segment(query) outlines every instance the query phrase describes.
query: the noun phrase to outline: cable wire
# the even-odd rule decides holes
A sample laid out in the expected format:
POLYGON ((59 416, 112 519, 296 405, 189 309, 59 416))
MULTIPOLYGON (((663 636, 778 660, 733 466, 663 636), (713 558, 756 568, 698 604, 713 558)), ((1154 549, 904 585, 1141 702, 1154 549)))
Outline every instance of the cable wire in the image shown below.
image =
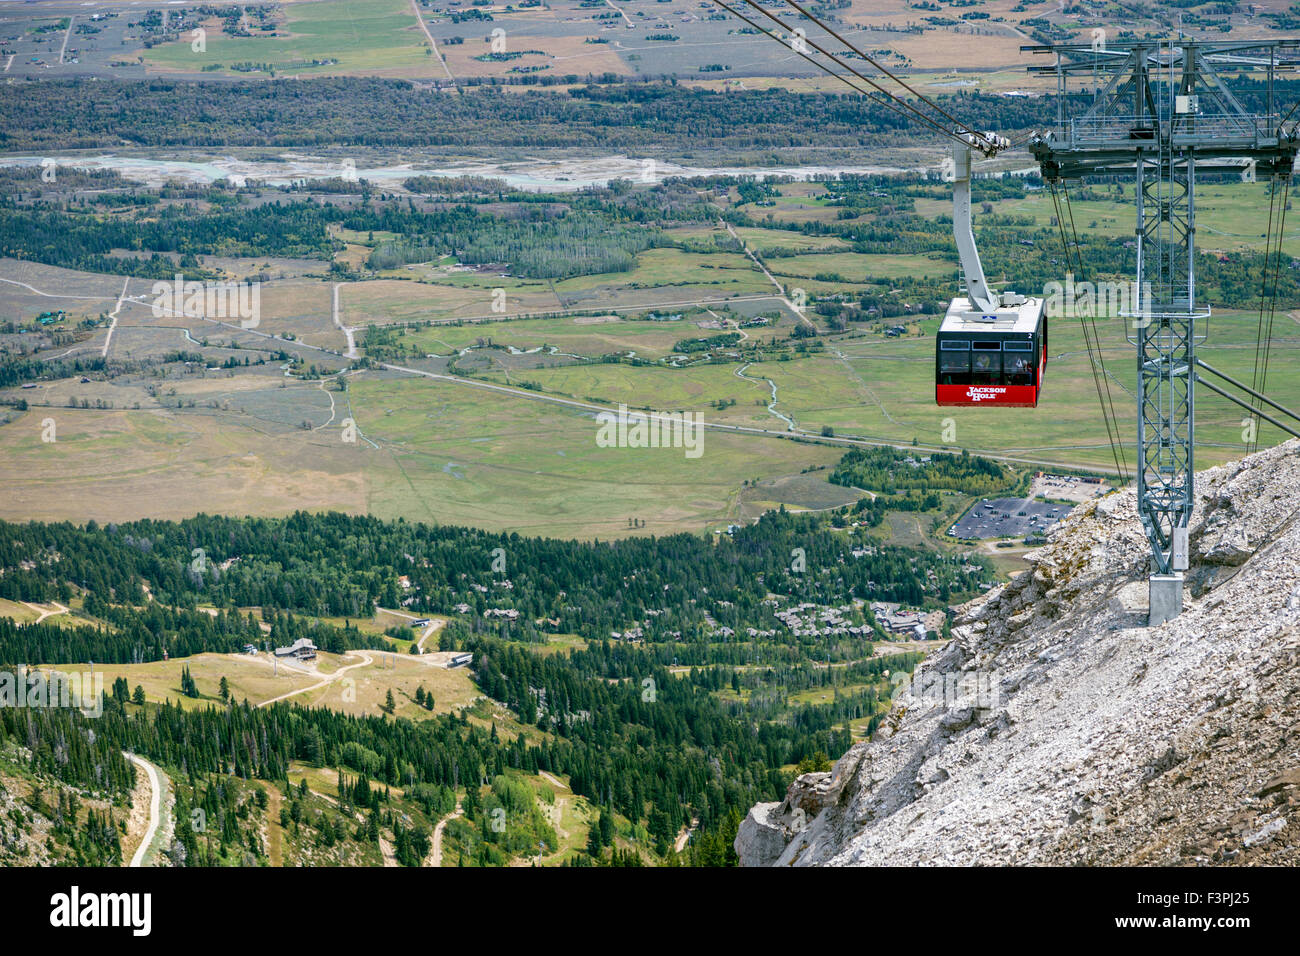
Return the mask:
MULTIPOLYGON (((812 39, 805 36, 804 40, 834 64, 848 71, 887 98, 895 112, 900 112, 909 120, 921 122, 942 135, 964 144, 969 145, 962 137, 930 117, 910 103, 899 98, 812 39)), ((744 0, 745 3, 789 33, 793 35, 796 29, 763 7, 755 0, 744 0)), ((794 45, 785 43, 784 39, 758 26, 763 32, 775 38, 829 74, 856 89, 846 78, 797 50, 794 45)), ((722 0, 712 1, 724 6, 722 0)), ((880 102, 872 96, 873 102, 880 102)), ((745 17, 747 22, 754 22, 745 17)))
MULTIPOLYGON (((950 129, 912 103, 897 96, 813 39, 804 36, 803 40, 820 53, 832 64, 845 70, 887 99, 882 100, 859 87, 842 74, 798 49, 796 45, 773 31, 764 27, 723 0, 711 0, 715 4, 767 36, 775 40, 824 72, 865 96, 872 102, 890 109, 910 121, 922 123, 933 131, 964 145, 972 145, 984 152, 996 151, 1001 147, 986 135, 963 124, 922 96, 917 95, 922 101, 953 121, 957 128, 950 129), (968 136, 983 142, 972 143, 968 136)), ((806 17, 838 40, 852 52, 862 57, 905 87, 903 83, 806 11, 802 11, 806 17)), ((796 28, 763 7, 755 0, 744 0, 744 3, 788 33, 794 36, 796 28)))
MULTIPOLYGON (((1252 388, 1261 393, 1265 392, 1270 359, 1280 273, 1283 241, 1285 237, 1285 216, 1289 193, 1290 177, 1283 181, 1280 208, 1277 201, 1278 194, 1276 178, 1271 184, 1269 228, 1267 238, 1262 282, 1254 367, 1252 377, 1252 388), (1276 208, 1277 238, 1275 247, 1272 241, 1276 208), (1272 259, 1272 279, 1270 288, 1270 255, 1272 259), (1266 298, 1269 303, 1266 310, 1265 303, 1266 298)), ((1251 454, 1258 450, 1261 403, 1257 398, 1252 398, 1252 405, 1255 410, 1251 443, 1247 444, 1251 454)))
MULTIPOLYGON (((1121 451, 1122 446, 1117 417, 1113 421, 1114 410, 1101 358, 1099 345, 1094 342, 1096 332, 1095 323, 1091 330, 1081 314, 1079 317, 1106 431, 1117 473, 1126 484, 1129 479, 1126 460, 1121 451)), ((1065 229, 1065 217, 1062 213, 1060 198, 1057 191, 1057 181, 1048 181, 1056 214, 1058 230, 1067 267, 1070 268, 1072 258, 1078 263, 1076 275, 1082 275, 1082 260, 1071 214, 1071 233, 1075 235, 1073 257, 1065 229)), ((1067 204, 1069 190, 1065 190, 1067 204)))
MULTIPOLYGON (((1096 324, 1095 309, 1091 309, 1088 319, 1091 328, 1101 374, 1102 381, 1105 387, 1106 399, 1114 425, 1117 446, 1123 469, 1127 472, 1127 463, 1119 425, 1119 418, 1115 410, 1110 385, 1110 378, 1105 369, 1104 357, 1096 324)), ((1077 274, 1082 276, 1083 266, 1081 248, 1079 243, 1067 184, 1062 179, 1062 190, 1069 219, 1078 270, 1077 274)))
POLYGON ((952 122, 957 129, 961 129, 983 141, 988 149, 998 150, 998 144, 984 134, 965 124, 904 81, 870 56, 855 46, 819 19, 796 0, 783 0, 786 4, 814 23, 848 49, 863 59, 902 87, 922 102, 952 122))
MULTIPOLYGON (((891 110, 909 122, 921 121, 942 135, 951 136, 951 132, 916 110, 909 112, 894 103, 908 106, 868 79, 862 78, 881 92, 887 99, 882 100, 874 94, 858 86, 842 74, 837 73, 824 64, 798 49, 795 45, 728 4, 722 0, 711 0, 717 5, 760 32, 781 44, 828 75, 836 79, 874 103, 891 110)), ((787 25, 750 0, 743 1, 779 24, 782 28, 792 32, 787 25)), ((835 64, 853 70, 830 54, 824 54, 835 64)), ((825 53, 818 45, 808 41, 821 52, 825 53)))

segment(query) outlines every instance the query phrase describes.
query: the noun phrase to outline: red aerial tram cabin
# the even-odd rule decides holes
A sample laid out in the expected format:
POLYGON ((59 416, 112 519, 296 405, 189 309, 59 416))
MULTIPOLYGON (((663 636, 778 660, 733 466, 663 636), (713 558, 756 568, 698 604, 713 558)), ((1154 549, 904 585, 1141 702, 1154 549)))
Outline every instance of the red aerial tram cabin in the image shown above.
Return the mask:
POLYGON ((1043 299, 1008 295, 1003 298, 1019 299, 986 313, 973 309, 968 298, 956 298, 952 303, 937 335, 936 348, 936 401, 939 406, 960 407, 1036 407, 1044 378, 1047 359, 1047 319, 1043 299))

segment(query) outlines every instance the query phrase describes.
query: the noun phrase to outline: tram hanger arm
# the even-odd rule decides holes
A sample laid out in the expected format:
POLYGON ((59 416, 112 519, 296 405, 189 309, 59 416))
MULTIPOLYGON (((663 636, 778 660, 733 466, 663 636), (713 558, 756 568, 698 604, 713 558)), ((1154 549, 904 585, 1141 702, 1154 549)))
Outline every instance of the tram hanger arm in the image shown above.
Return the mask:
POLYGON ((990 290, 987 284, 973 234, 971 199, 971 175, 973 142, 954 143, 952 154, 954 166, 953 193, 954 212, 953 217, 954 233, 969 298, 973 308, 986 312, 993 312, 998 308, 999 302, 998 296, 990 290))

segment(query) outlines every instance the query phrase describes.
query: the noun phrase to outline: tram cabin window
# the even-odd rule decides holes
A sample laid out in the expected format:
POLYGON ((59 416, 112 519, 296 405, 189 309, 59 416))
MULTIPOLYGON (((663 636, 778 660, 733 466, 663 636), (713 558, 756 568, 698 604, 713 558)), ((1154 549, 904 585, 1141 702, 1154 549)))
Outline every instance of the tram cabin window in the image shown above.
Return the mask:
POLYGON ((970 343, 966 341, 941 341, 939 378, 940 384, 959 385, 970 384, 970 366, 971 360, 970 343))
POLYGON ((1011 386, 1034 385, 1035 372, 1033 346, 1031 341, 1008 341, 1003 342, 1004 383, 1011 386))
POLYGON ((972 344, 972 364, 970 385, 1002 385, 1002 365, 1001 342, 994 340, 975 340, 972 344))

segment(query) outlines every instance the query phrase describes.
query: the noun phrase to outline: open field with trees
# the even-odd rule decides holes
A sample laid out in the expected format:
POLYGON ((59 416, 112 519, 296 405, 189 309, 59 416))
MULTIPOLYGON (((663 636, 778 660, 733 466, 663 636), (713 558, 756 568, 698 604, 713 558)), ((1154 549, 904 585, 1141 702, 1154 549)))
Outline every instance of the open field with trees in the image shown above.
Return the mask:
MULTIPOLYGON (((826 495, 814 485, 784 484, 804 496, 765 495, 757 489, 834 463, 843 449, 822 443, 827 437, 1005 456, 1015 466, 1104 468, 1110 460, 1078 319, 1051 321, 1046 387, 1038 409, 951 411, 933 406, 933 333, 954 281, 943 185, 922 175, 765 183, 733 178, 696 183, 622 184, 573 196, 513 192, 467 179, 448 184, 458 205, 369 193, 364 208, 329 193, 284 195, 278 208, 261 200, 277 190, 161 190, 172 217, 197 215, 203 226, 167 240, 169 256, 192 256, 200 276, 264 275, 257 327, 151 312, 152 275, 175 272, 172 259, 114 259, 132 277, 87 271, 101 242, 150 245, 161 235, 143 212, 106 219, 52 193, 35 202, 19 175, 9 216, 12 253, 51 261, 4 260, 0 297, 0 436, 7 493, 0 514, 13 518, 184 516, 213 509, 245 515, 325 509, 584 537, 715 529, 754 516, 760 503, 816 508, 826 495), (471 261, 511 256, 511 237, 555 215, 606 221, 651 237, 625 270, 588 272, 606 253, 546 260, 568 277, 527 278, 528 265, 471 261), (600 449, 594 414, 619 406, 699 413, 709 425, 700 459, 669 449, 600 449), (428 262, 370 272, 336 258, 362 263, 394 241, 429 250, 428 262), (835 211, 835 219, 767 219, 783 199, 835 211), (35 317, 56 303, 67 315, 49 326, 35 317), (44 233, 22 230, 32 214, 51 224, 44 233), (244 239, 232 244, 226 230, 237 221, 244 239)), ((1261 258, 1249 224, 1267 209, 1265 186, 1211 181, 1203 185, 1202 288, 1215 306, 1202 356, 1238 379, 1253 376, 1261 258)), ((1061 273, 1048 196, 1029 179, 976 181, 982 247, 993 282, 1027 291, 1061 273)), ((1124 279, 1131 254, 1104 225, 1130 213, 1124 190, 1098 186, 1075 192, 1074 208, 1085 264, 1095 278, 1124 279)), ((1300 404, 1291 374, 1300 332, 1287 309, 1300 303, 1293 270, 1283 269, 1268 389, 1283 404, 1300 404)), ((1230 459, 1244 448, 1241 410, 1207 394, 1198 403, 1201 464, 1230 459)), ((1097 319, 1111 392, 1125 424, 1134 374, 1120 319, 1097 319)), ((114 181, 107 195, 152 195, 114 181)))
MULTIPOLYGON (((0 777, 16 734, 39 741, 20 773, 121 809, 137 781, 135 766, 115 758, 128 749, 161 766, 174 781, 176 831, 166 853, 173 864, 238 865, 359 862, 417 866, 430 858, 433 829, 445 816, 441 865, 502 865, 541 855, 542 863, 725 863, 740 810, 756 797, 780 790, 798 765, 819 765, 876 727, 888 704, 888 668, 911 669, 918 654, 875 655, 875 643, 886 637, 860 599, 869 594, 934 607, 975 591, 991 572, 987 561, 968 553, 894 548, 871 537, 877 518, 856 505, 828 514, 775 514, 715 541, 688 534, 599 545, 326 513, 272 520, 216 518, 85 526, 0 523, 3 599, 39 602, 57 595, 79 605, 82 622, 72 629, 0 618, 0 664, 62 670, 95 665, 106 686, 95 735, 79 733, 86 718, 76 709, 0 710, 0 777), (472 654, 472 667, 448 670, 410 653, 391 653, 393 606, 404 592, 407 614, 444 617, 437 646, 472 654), (287 642, 308 634, 323 649, 315 662, 282 663, 278 677, 267 659, 230 653, 245 642, 287 642), (795 544, 807 553, 807 567, 788 565, 795 544), (46 743, 57 738, 76 742, 59 755, 46 743), (695 838, 678 858, 678 838, 694 830, 695 838), (202 807, 204 828, 182 825, 202 807)), ((42 836, 45 852, 63 852, 42 836)))

